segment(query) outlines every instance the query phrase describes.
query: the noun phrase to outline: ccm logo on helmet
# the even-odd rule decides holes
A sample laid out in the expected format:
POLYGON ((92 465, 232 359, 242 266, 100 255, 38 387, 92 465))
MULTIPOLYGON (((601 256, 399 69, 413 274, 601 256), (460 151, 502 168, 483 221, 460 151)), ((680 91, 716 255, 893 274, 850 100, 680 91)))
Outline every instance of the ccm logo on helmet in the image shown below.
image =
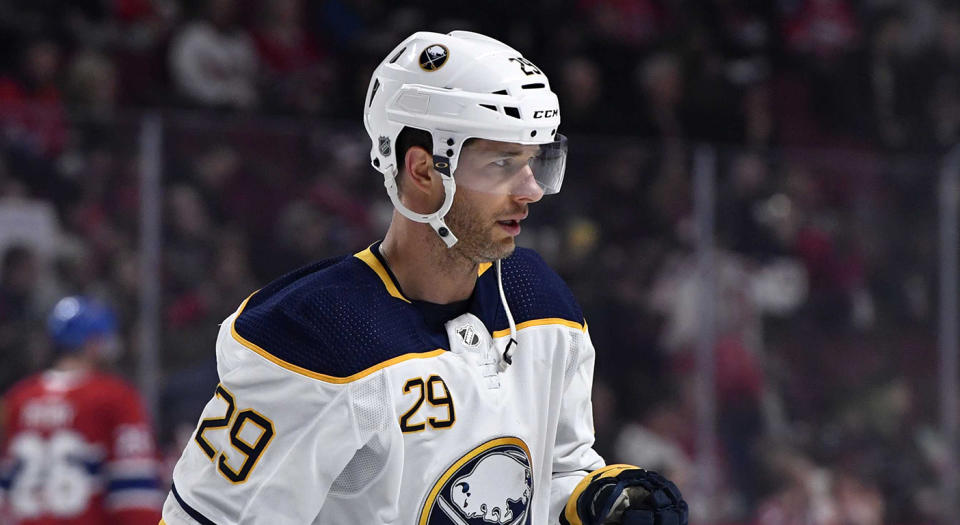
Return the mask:
POLYGON ((553 109, 549 110, 538 110, 534 112, 533 117, 534 119, 543 118, 549 118, 557 116, 559 112, 558 109, 553 109))

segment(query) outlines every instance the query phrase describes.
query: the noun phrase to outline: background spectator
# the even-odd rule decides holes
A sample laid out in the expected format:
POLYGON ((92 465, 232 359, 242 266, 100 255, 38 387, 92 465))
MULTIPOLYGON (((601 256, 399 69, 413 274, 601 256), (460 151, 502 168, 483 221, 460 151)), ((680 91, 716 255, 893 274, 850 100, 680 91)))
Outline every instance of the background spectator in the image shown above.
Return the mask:
POLYGON ((201 17, 186 25, 174 36, 170 52, 170 66, 174 80, 180 92, 189 102, 210 107, 233 108, 249 108, 257 104, 259 97, 257 89, 258 60, 252 39, 246 29, 237 24, 237 6, 233 0, 206 0, 201 17))

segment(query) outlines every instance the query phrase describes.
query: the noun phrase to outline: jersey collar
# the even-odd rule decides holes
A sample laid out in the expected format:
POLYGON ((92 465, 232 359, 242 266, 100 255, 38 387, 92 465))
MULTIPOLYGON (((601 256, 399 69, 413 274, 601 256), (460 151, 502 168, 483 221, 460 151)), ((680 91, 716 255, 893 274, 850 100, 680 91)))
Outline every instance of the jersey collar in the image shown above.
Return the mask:
MULTIPOLYGON (((413 302, 404 295, 395 274, 393 274, 382 255, 380 248, 382 240, 373 243, 366 249, 353 255, 362 261, 374 271, 381 280, 389 294, 394 297, 409 303, 413 302)), ((492 263, 487 262, 479 265, 478 270, 478 277, 484 275, 484 273, 492 267, 492 263)))
POLYGON ((404 295, 395 276, 389 268, 381 254, 379 248, 382 241, 377 241, 364 250, 357 253, 354 256, 362 261, 372 269, 379 277, 390 295, 407 303, 412 303, 404 295))

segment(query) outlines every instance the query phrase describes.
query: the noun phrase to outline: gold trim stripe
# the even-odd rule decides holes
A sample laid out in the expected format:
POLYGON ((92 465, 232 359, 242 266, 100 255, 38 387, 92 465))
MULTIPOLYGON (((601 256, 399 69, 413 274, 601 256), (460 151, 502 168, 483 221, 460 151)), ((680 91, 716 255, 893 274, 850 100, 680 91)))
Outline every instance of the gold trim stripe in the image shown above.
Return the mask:
POLYGON ((488 269, 492 267, 493 263, 489 262, 484 262, 486 263, 481 263, 478 268, 478 277, 483 275, 488 269))
MULTIPOLYGON (((411 303, 400 291, 398 286, 390 277, 389 273, 378 258, 372 253, 372 246, 353 255, 362 261, 370 267, 380 278, 390 295, 406 302, 411 303)), ((479 264, 478 269, 478 277, 482 276, 484 273, 492 267, 493 263, 487 262, 479 264)))
POLYGON ((394 297, 402 300, 408 303, 412 302, 404 297, 400 292, 397 286, 390 277, 386 269, 381 263, 379 259, 372 253, 371 247, 353 255, 365 263, 380 277, 386 288, 389 294, 394 297))
MULTIPOLYGON (((585 331, 585 326, 579 323, 560 318, 545 318, 543 319, 536 319, 523 322, 516 325, 518 331, 522 329, 534 326, 553 325, 561 325, 585 331)), ((504 329, 493 333, 493 338, 498 338, 510 335, 510 329, 504 329)))
POLYGON ((503 437, 488 441, 474 448, 449 467, 436 483, 428 495, 421 512, 421 516, 419 521, 419 525, 425 525, 430 516, 433 504, 437 496, 449 478, 455 474, 462 466, 473 459, 480 454, 495 447, 502 445, 514 445, 522 448, 531 462, 531 471, 533 467, 533 459, 528 447, 522 439, 514 437, 503 437))
POLYGON ((625 470, 634 469, 639 467, 626 464, 613 464, 596 470, 586 475, 573 490, 565 506, 564 515, 569 525, 583 525, 581 518, 577 511, 577 501, 582 494, 586 489, 594 480, 599 479, 616 476, 625 470))
POLYGON ((277 357, 241 336, 236 330, 235 325, 236 318, 241 314, 253 294, 250 295, 241 305, 231 324, 231 336, 242 345, 281 367, 299 374, 328 383, 345 384, 358 380, 380 370, 407 360, 428 358, 440 356, 448 351, 441 349, 436 349, 431 351, 418 353, 409 353, 395 357, 363 370, 345 377, 340 377, 318 373, 283 360, 277 357))

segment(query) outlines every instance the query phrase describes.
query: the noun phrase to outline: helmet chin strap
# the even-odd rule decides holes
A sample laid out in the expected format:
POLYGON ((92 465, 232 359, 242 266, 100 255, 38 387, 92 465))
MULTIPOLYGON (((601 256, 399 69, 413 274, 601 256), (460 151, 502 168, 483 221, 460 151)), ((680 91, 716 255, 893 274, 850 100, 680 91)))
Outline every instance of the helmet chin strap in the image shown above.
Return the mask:
POLYGON ((441 177, 444 190, 444 200, 439 209, 433 213, 425 214, 416 213, 405 206, 401 201, 399 197, 396 179, 398 172, 395 166, 389 166, 384 174, 384 185, 395 209, 405 217, 416 222, 429 224, 449 249, 459 241, 443 220, 451 207, 456 189, 455 181, 451 175, 441 172, 441 177))
MULTIPOLYGON (((429 224, 449 248, 453 246, 458 242, 457 238, 445 223, 443 218, 451 207, 456 189, 455 181, 448 173, 440 170, 445 194, 444 202, 438 210, 429 214, 421 214, 414 212, 405 206, 399 198, 396 177, 398 173, 396 167, 391 165, 385 170, 384 179, 384 184, 394 206, 402 215, 416 222, 429 224)), ((507 346, 501 355, 498 367, 500 372, 504 372, 513 360, 513 354, 518 345, 516 325, 508 304, 502 282, 501 260, 495 261, 495 268, 500 299, 509 324, 510 336, 507 346)))

